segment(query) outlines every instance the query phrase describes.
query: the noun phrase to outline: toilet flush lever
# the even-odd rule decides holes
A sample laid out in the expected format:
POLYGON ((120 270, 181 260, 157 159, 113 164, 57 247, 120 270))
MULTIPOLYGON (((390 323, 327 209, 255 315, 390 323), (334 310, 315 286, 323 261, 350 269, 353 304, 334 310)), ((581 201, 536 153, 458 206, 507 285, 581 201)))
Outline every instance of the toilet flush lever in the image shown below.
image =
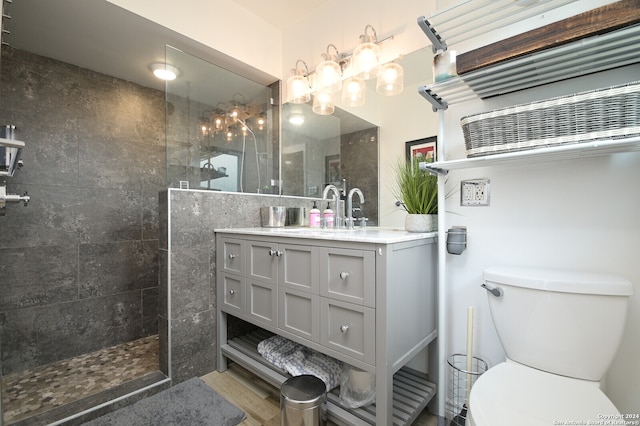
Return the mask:
POLYGON ((485 283, 481 284, 481 287, 488 291, 496 297, 501 297, 503 294, 503 290, 500 288, 499 287, 493 288, 488 287, 485 283))

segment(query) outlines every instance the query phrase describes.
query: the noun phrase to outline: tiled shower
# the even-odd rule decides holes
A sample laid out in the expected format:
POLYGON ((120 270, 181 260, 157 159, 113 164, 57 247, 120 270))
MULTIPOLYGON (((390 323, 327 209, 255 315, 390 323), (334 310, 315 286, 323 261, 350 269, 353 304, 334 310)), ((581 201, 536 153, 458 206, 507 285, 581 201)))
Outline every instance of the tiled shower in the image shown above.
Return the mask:
POLYGON ((23 152, 24 167, 7 181, 7 193, 28 193, 32 199, 27 208, 17 203, 7 207, 6 216, 0 218, 0 339, 2 376, 37 368, 115 345, 158 334, 158 192, 165 187, 164 93, 61 62, 3 46, 2 56, 0 122, 16 125, 16 138, 27 143, 23 152))

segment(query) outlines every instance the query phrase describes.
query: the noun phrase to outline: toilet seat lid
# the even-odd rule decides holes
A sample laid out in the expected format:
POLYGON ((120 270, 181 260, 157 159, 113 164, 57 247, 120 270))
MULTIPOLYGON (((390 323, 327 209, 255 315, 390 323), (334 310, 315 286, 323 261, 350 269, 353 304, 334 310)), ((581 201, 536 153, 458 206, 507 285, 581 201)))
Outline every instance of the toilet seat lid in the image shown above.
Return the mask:
POLYGON ((583 422, 606 420, 606 417, 620 413, 594 382, 588 382, 551 374, 512 362, 506 362, 495 366, 479 377, 472 389, 470 396, 470 415, 475 426, 547 426, 566 421, 583 422))

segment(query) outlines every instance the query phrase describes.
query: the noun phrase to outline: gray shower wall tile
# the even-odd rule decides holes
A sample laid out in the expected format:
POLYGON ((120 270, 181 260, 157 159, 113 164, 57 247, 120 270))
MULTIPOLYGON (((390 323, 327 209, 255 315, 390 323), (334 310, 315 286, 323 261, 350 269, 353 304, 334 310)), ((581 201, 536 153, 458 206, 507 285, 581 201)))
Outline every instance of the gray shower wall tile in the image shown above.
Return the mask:
POLYGON ((204 201, 207 197, 207 193, 200 191, 176 190, 169 190, 170 197, 171 209, 170 213, 171 239, 171 243, 172 249, 183 247, 191 247, 195 245, 210 244, 214 241, 214 225, 217 218, 220 213, 219 210, 206 208, 204 201))
POLYGON ((142 207, 143 203, 139 192, 135 192, 113 189, 107 189, 79 188, 78 193, 77 212, 78 222, 82 224, 78 237, 81 243, 96 243, 129 240, 140 240, 142 236, 142 207))
POLYGON ((172 382, 176 384, 194 377, 199 377, 216 369, 216 315, 214 309, 189 316, 180 318, 170 321, 171 333, 171 354, 172 382))
POLYGON ((159 248, 165 250, 169 249, 168 244, 169 239, 168 235, 170 226, 169 221, 169 191, 163 190, 158 193, 158 216, 159 220, 158 227, 158 232, 159 248))
POLYGON ((84 219, 78 215, 78 205, 80 201, 79 188, 70 187, 50 186, 44 184, 34 185, 7 183, 7 193, 23 194, 27 192, 32 199, 26 208, 19 203, 7 205, 7 215, 3 219, 3 226, 10 227, 11 232, 0 232, 0 247, 9 248, 50 245, 68 245, 77 243, 79 236, 85 232, 86 224, 84 219))
POLYGON ((82 186, 97 188, 119 189, 133 191, 153 190, 158 191, 165 186, 165 153, 164 147, 154 143, 145 143, 130 139, 122 139, 108 136, 85 135, 80 137, 79 144, 79 180, 82 186))
POLYGON ((6 316, 4 327, 0 330, 2 342, 2 373, 7 374, 27 368, 34 367, 113 345, 121 342, 142 337, 141 308, 140 290, 101 298, 90 299, 40 307, 17 310, 6 316))
POLYGON ((152 287, 157 287, 158 271, 158 252, 157 241, 127 241, 99 244, 80 244, 79 293, 79 299, 103 296, 152 287))
POLYGON ((144 336, 157 334, 158 332, 159 299, 159 295, 158 286, 150 288, 146 288, 142 290, 142 335, 144 336))
POLYGON ((16 139, 23 141, 27 144, 22 152, 22 159, 24 163, 24 167, 18 170, 11 179, 11 182, 18 184, 37 184, 44 182, 53 186, 78 186, 78 138, 76 134, 70 134, 65 130, 53 127, 39 126, 35 127, 29 125, 23 120, 4 120, 0 123, 10 123, 16 126, 16 139))
POLYGON ((0 295, 0 311, 5 311, 77 300, 77 282, 78 260, 77 245, 69 246, 49 246, 0 249, 0 295), (42 270, 47 271, 43 277, 42 270))
POLYGON ((212 247, 208 245, 199 245, 201 246, 183 247, 172 250, 171 255, 171 269, 172 273, 171 290, 171 312, 172 318, 179 318, 215 308, 210 298, 211 294, 210 275, 210 255, 212 247))
POLYGON ((159 259, 158 264, 159 264, 158 281, 158 294, 159 300, 158 311, 158 315, 167 319, 169 315, 168 302, 168 297, 169 291, 168 286, 169 280, 168 251, 161 248, 158 255, 159 259))
POLYGON ((141 196, 142 206, 142 240, 159 240, 159 199, 158 190, 152 190, 150 191, 144 191, 141 196))

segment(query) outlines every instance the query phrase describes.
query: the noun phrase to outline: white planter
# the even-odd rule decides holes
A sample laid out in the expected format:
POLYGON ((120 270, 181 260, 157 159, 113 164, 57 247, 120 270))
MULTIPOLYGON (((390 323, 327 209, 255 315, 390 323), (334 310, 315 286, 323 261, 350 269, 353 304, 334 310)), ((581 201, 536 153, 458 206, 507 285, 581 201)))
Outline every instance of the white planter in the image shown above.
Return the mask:
POLYGON ((405 221, 405 230, 409 232, 432 232, 437 230, 437 215, 427 214, 407 214, 405 221))

